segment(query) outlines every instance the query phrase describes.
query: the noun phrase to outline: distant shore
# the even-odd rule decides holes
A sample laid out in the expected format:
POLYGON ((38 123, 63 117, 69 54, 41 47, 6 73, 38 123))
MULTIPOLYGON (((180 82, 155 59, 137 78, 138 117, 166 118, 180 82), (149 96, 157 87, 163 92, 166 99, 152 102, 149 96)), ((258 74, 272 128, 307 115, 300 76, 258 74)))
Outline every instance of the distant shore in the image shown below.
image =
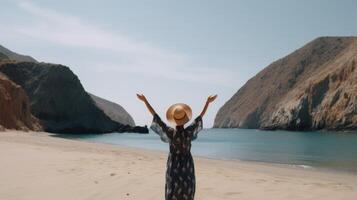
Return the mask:
MULTIPOLYGON (((16 199, 62 199, 122 199, 155 200, 164 198, 165 171, 167 155, 162 152, 120 147, 52 137, 47 133, 10 131, 0 132, 0 198, 9 200, 16 199)), ((355 199, 357 195, 357 175, 353 174, 315 169, 308 169, 279 165, 239 161, 229 161, 209 159, 194 156, 196 166, 197 186, 196 199, 214 200, 221 199, 272 199, 276 200, 283 199, 319 199, 330 200, 341 199, 355 199)))

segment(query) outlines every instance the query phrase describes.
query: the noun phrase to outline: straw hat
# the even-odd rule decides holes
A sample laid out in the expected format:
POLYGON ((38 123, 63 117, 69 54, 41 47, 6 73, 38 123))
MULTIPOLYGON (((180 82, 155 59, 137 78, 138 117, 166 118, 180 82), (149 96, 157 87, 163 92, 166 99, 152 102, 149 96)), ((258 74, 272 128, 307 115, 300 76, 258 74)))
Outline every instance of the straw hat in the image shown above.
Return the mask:
POLYGON ((192 116, 192 111, 190 107, 186 104, 182 103, 176 103, 178 104, 171 105, 168 109, 166 113, 167 120, 171 123, 177 126, 183 125, 189 121, 191 121, 190 120, 192 116))

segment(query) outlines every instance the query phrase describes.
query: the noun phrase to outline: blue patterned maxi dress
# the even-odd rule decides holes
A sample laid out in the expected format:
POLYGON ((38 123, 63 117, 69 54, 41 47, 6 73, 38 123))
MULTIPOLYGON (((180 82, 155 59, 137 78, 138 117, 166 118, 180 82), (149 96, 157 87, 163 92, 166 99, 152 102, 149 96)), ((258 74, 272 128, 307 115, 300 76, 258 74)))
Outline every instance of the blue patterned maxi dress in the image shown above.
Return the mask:
POLYGON ((159 135, 162 141, 169 143, 170 149, 167 162, 166 180, 165 189, 165 200, 193 200, 195 193, 195 177, 194 162, 190 151, 191 147, 191 141, 195 140, 199 131, 202 130, 202 119, 199 115, 192 123, 192 124, 185 128, 175 129, 167 126, 160 118, 157 114, 155 114, 153 120, 152 124, 150 128, 159 135))

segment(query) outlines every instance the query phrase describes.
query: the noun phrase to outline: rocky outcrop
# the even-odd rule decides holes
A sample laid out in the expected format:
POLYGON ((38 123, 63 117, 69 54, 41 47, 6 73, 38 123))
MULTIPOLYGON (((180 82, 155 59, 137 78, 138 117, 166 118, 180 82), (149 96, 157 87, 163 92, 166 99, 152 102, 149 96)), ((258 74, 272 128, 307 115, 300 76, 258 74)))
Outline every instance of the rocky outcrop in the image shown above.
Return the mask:
POLYGON ((357 129, 357 72, 356 68, 357 56, 357 37, 322 37, 313 41, 289 55, 273 63, 260 72, 246 83, 218 112, 215 119, 214 127, 231 128, 237 127, 244 128, 279 129, 296 130, 314 130, 323 129, 344 130, 357 129))
POLYGON ((0 65, 0 71, 2 72, 14 82, 22 87, 29 96, 32 114, 40 120, 45 130, 49 132, 64 133, 101 133, 118 131, 123 132, 124 125, 108 117, 103 110, 99 109, 96 103, 84 89, 76 75, 67 67, 60 65, 42 63, 26 62, 20 62, 18 63, 7 63, 0 65))
POLYGON ((31 114, 29 100, 24 90, 18 85, 14 83, 2 74, 0 72, 0 131, 6 129, 12 129, 28 131, 27 130, 39 131, 42 129, 40 124, 38 120, 31 114))
POLYGON ((20 62, 38 62, 35 59, 30 56, 23 55, 13 52, 10 50, 0 45, 0 56, 1 58, 1 54, 6 55, 8 59, 20 62))
POLYGON ((149 132, 149 130, 147 126, 146 125, 144 126, 133 126, 125 125, 123 129, 126 131, 124 132, 133 133, 148 134, 149 132))
POLYGON ((4 54, 0 52, 0 61, 3 60, 9 59, 7 58, 9 57, 4 54))
POLYGON ((89 93, 88 93, 92 99, 93 99, 97 106, 99 108, 108 116, 113 120, 120 123, 124 125, 135 126, 135 123, 133 119, 127 111, 121 106, 115 103, 104 99, 89 93))

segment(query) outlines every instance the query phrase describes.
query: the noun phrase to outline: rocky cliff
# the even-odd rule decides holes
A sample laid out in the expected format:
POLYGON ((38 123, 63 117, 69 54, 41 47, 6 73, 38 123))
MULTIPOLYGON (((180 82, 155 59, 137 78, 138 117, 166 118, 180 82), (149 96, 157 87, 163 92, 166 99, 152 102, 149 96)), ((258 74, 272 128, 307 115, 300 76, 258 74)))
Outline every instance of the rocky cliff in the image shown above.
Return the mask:
POLYGON ((274 62, 248 81, 233 97, 220 108, 215 118, 214 127, 231 128, 239 127, 244 128, 279 129, 296 130, 312 130, 325 129, 342 130, 357 129, 357 72, 356 68, 357 56, 357 37, 323 37, 314 40, 291 54, 281 59, 274 62))
POLYGON ((40 120, 45 130, 50 132, 65 133, 76 133, 85 132, 100 133, 118 131, 123 131, 123 124, 111 119, 102 109, 98 108, 97 104, 83 88, 77 76, 67 67, 60 65, 42 63, 26 62, 20 62, 16 63, 5 63, 0 66, 0 72, 4 73, 10 79, 24 89, 28 95, 30 100, 32 113, 40 120))
POLYGON ((115 103, 99 97, 92 94, 88 93, 90 96, 94 101, 98 107, 99 108, 108 116, 113 120, 122 124, 131 126, 135 126, 135 123, 133 119, 127 111, 121 106, 115 103))
POLYGON ((0 130, 9 129, 25 130, 25 131, 29 130, 38 131, 42 129, 40 124, 38 120, 31 114, 29 100, 25 92, 21 87, 10 80, 4 75, 0 72, 0 130))

